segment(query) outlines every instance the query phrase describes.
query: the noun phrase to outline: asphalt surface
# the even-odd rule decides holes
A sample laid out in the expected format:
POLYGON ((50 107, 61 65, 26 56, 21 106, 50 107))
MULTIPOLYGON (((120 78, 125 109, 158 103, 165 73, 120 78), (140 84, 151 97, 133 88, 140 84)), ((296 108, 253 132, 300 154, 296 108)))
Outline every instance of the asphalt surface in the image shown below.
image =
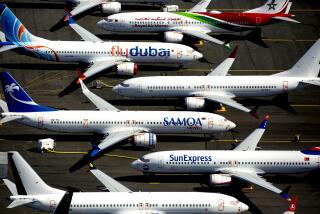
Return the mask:
MULTIPOLYGON (((233 47, 239 45, 237 60, 230 73, 234 75, 262 75, 275 73, 287 69, 295 63, 320 36, 320 2, 312 0, 300 1, 293 0, 292 11, 303 24, 281 23, 263 28, 263 37, 270 48, 263 48, 246 41, 235 41, 231 43, 233 47)), ((62 154, 46 153, 42 154, 35 152, 36 142, 40 138, 53 137, 57 143, 56 151, 73 152, 84 152, 90 149, 90 135, 77 135, 47 132, 23 126, 16 123, 8 123, 0 127, 0 151, 18 150, 23 156, 47 183, 53 186, 72 186, 85 191, 96 191, 101 184, 84 168, 70 175, 67 169, 83 155, 77 154, 62 154)), ((255 186, 253 190, 242 189, 237 186, 220 188, 208 188, 203 184, 207 181, 205 177, 184 175, 174 176, 146 176, 129 167, 131 160, 151 151, 145 150, 134 150, 129 145, 115 150, 112 154, 127 156, 127 158, 111 157, 104 157, 95 162, 96 166, 134 191, 211 191, 229 194, 250 205, 252 213, 281 213, 287 209, 287 202, 271 192, 255 186)), ((58 108, 91 110, 96 109, 78 90, 70 95, 60 98, 56 95, 76 77, 75 64, 48 62, 10 52, 0 53, 0 70, 8 70, 38 103, 58 108)), ((297 150, 320 145, 320 90, 316 87, 310 87, 305 90, 291 93, 289 99, 298 114, 294 115, 271 105, 259 107, 258 115, 270 114, 270 121, 266 132, 259 146, 265 150, 297 150), (300 135, 301 142, 293 142, 295 135, 300 135)), ((230 149, 235 142, 234 138, 241 141, 261 122, 246 114, 227 107, 227 112, 220 113, 237 124, 236 133, 216 136, 217 140, 208 139, 203 136, 181 135, 158 136, 156 151, 180 149, 230 149)), ((63 16, 63 4, 51 4, 40 1, 24 0, 11 0, 7 1, 14 12, 31 32, 38 36, 53 40, 80 40, 79 36, 67 27, 54 32, 47 30, 63 16)), ((281 189, 291 185, 290 195, 299 197, 297 213, 312 213, 316 214, 320 212, 320 197, 319 172, 309 174, 272 176, 265 177, 281 189)), ((200 62, 188 65, 181 69, 176 65, 156 67, 148 66, 141 66, 138 76, 161 75, 202 75, 225 58, 230 51, 213 44, 205 43, 199 49, 210 63, 200 62)), ((110 88, 105 86, 101 89, 92 89, 93 92, 104 98, 121 109, 150 110, 173 110, 182 108, 174 106, 176 102, 171 100, 164 101, 126 100, 113 94, 110 88)), ((77 22, 90 31, 106 39, 119 39, 136 40, 157 38, 157 35, 121 36, 113 36, 97 28, 95 23, 103 17, 96 14, 83 17, 77 22)), ((262 0, 243 0, 235 1, 215 0, 208 8, 230 11, 254 8, 264 3, 262 0)), ((0 184, 0 213, 42 213, 25 207, 10 209, 4 208, 10 203, 6 199, 10 194, 6 187, 0 184)), ((126 78, 118 77, 113 73, 107 73, 98 78, 106 85, 115 85, 126 78)), ((195 3, 182 1, 178 3, 181 8, 190 8, 195 3)), ((153 10, 153 8, 144 6, 143 9, 153 10)))

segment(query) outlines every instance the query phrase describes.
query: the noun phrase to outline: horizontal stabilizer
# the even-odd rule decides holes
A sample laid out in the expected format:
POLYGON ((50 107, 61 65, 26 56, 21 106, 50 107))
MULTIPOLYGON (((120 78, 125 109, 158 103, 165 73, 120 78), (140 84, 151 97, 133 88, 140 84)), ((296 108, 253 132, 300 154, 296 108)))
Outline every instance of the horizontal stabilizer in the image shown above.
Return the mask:
POLYGON ((307 80, 301 80, 300 83, 310 84, 311 85, 320 86, 320 80, 318 77, 317 79, 307 80))
POLYGON ((17 189, 15 184, 9 180, 7 179, 3 179, 4 184, 5 184, 13 196, 18 195, 17 189))
POLYGON ((19 47, 18 45, 5 45, 0 48, 0 53, 3 52, 15 49, 19 47))
POLYGON ((298 21, 288 17, 276 16, 271 18, 284 21, 296 23, 302 23, 298 21))
POLYGON ((3 112, 8 112, 9 111, 8 108, 7 103, 4 101, 0 99, 0 108, 1 108, 3 112))
POLYGON ((6 116, 0 120, 0 124, 2 124, 16 120, 21 119, 24 117, 21 115, 16 115, 14 116, 6 116))
POLYGON ((14 208, 16 207, 25 205, 36 201, 32 200, 34 199, 29 198, 26 198, 22 199, 16 199, 11 202, 13 203, 11 203, 6 207, 9 208, 14 208))

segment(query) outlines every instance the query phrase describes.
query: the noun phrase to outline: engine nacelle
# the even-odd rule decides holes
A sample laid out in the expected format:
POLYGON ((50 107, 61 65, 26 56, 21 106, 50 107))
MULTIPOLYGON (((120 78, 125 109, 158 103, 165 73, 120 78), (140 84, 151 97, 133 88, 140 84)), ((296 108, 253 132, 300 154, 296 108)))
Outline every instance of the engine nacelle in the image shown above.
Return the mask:
POLYGON ((103 4, 102 2, 101 9, 101 13, 106 14, 110 14, 119 13, 121 10, 121 3, 117 2, 104 2, 103 4))
POLYGON ((138 72, 138 67, 136 63, 128 62, 126 63, 124 63, 117 65, 117 74, 120 75, 128 75, 132 76, 137 74, 138 72))
POLYGON ((162 11, 165 12, 178 12, 179 10, 179 6, 177 5, 167 5, 163 7, 162 6, 162 11))
POLYGON ((186 97, 185 100, 185 106, 187 110, 200 110, 205 108, 206 103, 204 98, 200 97, 186 97))
POLYGON ((133 137, 134 144, 139 147, 152 148, 154 148, 155 147, 157 142, 156 135, 157 134, 149 133, 137 133, 139 134, 135 134, 133 137))
POLYGON ((224 174, 212 174, 209 179, 210 185, 229 185, 231 183, 232 179, 230 175, 224 174))
POLYGON ((165 32, 164 35, 164 39, 166 42, 170 42, 177 43, 182 41, 183 39, 183 34, 179 32, 171 31, 167 31, 169 32, 165 32))

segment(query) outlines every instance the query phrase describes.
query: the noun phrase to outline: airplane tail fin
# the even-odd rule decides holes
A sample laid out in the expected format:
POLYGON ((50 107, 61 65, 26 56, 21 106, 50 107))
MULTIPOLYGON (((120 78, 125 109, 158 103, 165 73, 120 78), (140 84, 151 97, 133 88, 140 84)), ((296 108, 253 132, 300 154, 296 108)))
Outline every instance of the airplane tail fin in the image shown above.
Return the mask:
MULTIPOLYGON (((21 22, 6 5, 7 4, 0 4, 0 18, 2 30, 5 35, 6 41, 15 44, 22 44, 35 42, 40 41, 45 39, 40 38, 33 35, 29 32, 21 22)), ((3 43, 3 39, 1 39, 1 43, 3 43)))
POLYGON ((4 95, 6 100, 7 106, 7 110, 10 112, 34 112, 51 111, 55 111, 55 109, 48 107, 39 105, 32 100, 32 99, 16 81, 10 74, 9 72, 1 72, 0 74, 0 78, 4 95))
POLYGON ((290 200, 290 204, 287 211, 286 211, 282 214, 294 214, 296 211, 298 199, 298 196, 294 196, 296 197, 291 201, 290 200))
POLYGON ((246 13, 259 13, 276 14, 283 13, 288 14, 291 6, 293 4, 288 0, 268 0, 265 4, 260 7, 250 10, 243 12, 246 13))
POLYGON ((15 184, 11 182, 5 182, 9 189, 13 195, 32 195, 53 194, 57 194, 65 192, 55 188, 53 188, 46 184, 32 168, 17 151, 9 151, 8 156, 9 162, 12 169, 13 176, 15 181, 15 184))
POLYGON ((292 77, 318 77, 318 76, 320 69, 320 62, 319 64, 320 58, 320 39, 318 39, 312 46, 299 60, 293 67, 286 71, 279 73, 273 75, 273 76, 292 77))

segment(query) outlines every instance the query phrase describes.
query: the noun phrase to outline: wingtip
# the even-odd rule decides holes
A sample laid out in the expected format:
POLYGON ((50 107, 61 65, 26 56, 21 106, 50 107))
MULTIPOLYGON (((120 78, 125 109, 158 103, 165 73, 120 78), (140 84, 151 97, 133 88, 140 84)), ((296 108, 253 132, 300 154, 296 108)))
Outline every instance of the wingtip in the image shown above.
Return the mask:
POLYGON ((288 195, 290 188, 291 190, 291 186, 289 186, 285 188, 280 194, 281 197, 287 199, 289 198, 289 193, 288 195))
POLYGON ((228 58, 236 58, 236 57, 238 50, 238 46, 236 46, 231 53, 228 58))
POLYGON ((266 114, 264 117, 264 118, 262 122, 259 127, 259 128, 264 129, 265 129, 267 124, 270 117, 269 114, 266 114))
POLYGON ((68 24, 70 24, 74 23, 74 20, 72 19, 72 15, 67 8, 64 8, 65 12, 65 16, 63 20, 65 21, 63 22, 68 22, 68 24))

